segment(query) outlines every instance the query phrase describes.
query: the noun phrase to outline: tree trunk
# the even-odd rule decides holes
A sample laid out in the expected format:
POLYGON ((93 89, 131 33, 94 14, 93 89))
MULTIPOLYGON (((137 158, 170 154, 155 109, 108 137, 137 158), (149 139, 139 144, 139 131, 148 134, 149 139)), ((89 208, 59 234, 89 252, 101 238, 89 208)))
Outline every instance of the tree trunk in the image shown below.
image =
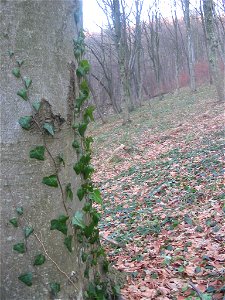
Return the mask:
POLYGON ((190 12, 189 8, 190 0, 181 0, 184 1, 184 5, 182 1, 183 10, 184 14, 184 18, 186 27, 187 39, 188 60, 188 64, 190 81, 190 85, 191 91, 195 92, 196 90, 196 82, 195 73, 194 66, 195 68, 194 61, 194 54, 193 41, 191 29, 190 16, 190 12))
POLYGON ((2 152, 1 163, 2 183, 1 253, 2 257, 1 276, 1 299, 10 300, 28 300, 32 299, 40 300, 53 299, 58 287, 55 283, 59 283, 61 288, 59 299, 83 299, 83 291, 88 280, 84 278, 84 265, 81 260, 81 245, 75 237, 73 228, 68 226, 69 235, 73 236, 72 243, 72 252, 68 251, 64 244, 65 235, 57 230, 50 230, 50 220, 57 219, 61 215, 66 215, 65 204, 62 199, 66 200, 67 211, 70 216, 75 212, 82 209, 84 202, 77 200, 76 189, 79 183, 79 179, 75 174, 73 168, 76 156, 73 151, 71 145, 74 139, 74 134, 70 125, 73 103, 69 97, 70 74, 67 63, 74 59, 72 41, 77 35, 77 30, 74 20, 74 14, 78 26, 82 21, 81 0, 56 0, 52 1, 38 0, 26 0, 16 1, 6 0, 1 2, 1 13, 0 26, 2 31, 1 36, 1 93, 0 97, 2 113, 1 118, 1 146, 2 152), (21 80, 17 80, 12 74, 12 70, 19 59, 25 59, 21 69, 22 75, 29 76, 32 80, 29 97, 31 104, 42 99, 43 111, 37 113, 40 118, 48 111, 50 120, 58 126, 53 138, 49 135, 43 138, 35 126, 31 128, 31 132, 22 129, 17 122, 19 118, 34 113, 33 107, 16 95, 21 86, 21 80), (29 157, 29 151, 39 145, 43 145, 43 141, 48 147, 44 162, 29 157), (58 178, 59 187, 50 187, 42 183, 42 179, 55 173, 59 167, 58 178), (65 199, 65 187, 69 182, 74 193, 74 198, 71 202, 65 199), (44 254, 46 261, 43 265, 33 266, 34 258, 40 254, 44 254), (13 250, 13 245, 24 242, 25 248, 25 254, 20 254, 13 250), (63 154, 65 166, 55 166, 52 158, 56 158, 59 154, 63 154), (23 229, 27 226, 33 227, 34 231, 29 237, 25 239, 23 229), (26 286, 18 277, 22 274, 30 274, 27 278, 22 277, 29 285, 32 273, 32 286, 26 286), (14 218, 18 219, 18 228, 14 227, 9 221, 14 218), (16 60, 9 59, 8 51, 14 51, 16 60), (23 216, 18 215, 15 209, 23 207, 23 216))
POLYGON ((212 73, 213 81, 217 91, 218 99, 220 101, 224 101, 225 99, 224 82, 223 74, 220 70, 218 59, 218 39, 216 35, 215 28, 213 13, 213 6, 214 4, 212 0, 204 0, 203 3, 203 7, 205 20, 205 24, 207 36, 207 40, 209 49, 209 60, 212 73))

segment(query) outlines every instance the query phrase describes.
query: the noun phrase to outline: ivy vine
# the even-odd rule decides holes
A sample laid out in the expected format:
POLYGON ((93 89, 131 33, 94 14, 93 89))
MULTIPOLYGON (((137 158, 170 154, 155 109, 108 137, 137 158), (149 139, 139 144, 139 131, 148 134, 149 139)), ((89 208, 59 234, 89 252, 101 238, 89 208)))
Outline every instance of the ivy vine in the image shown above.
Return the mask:
MULTIPOLYGON (((43 144, 30 149, 29 158, 44 161, 48 155, 54 167, 54 173, 48 174, 42 179, 42 184, 46 185, 52 188, 59 188, 64 210, 56 219, 51 220, 49 229, 58 231, 65 236, 63 243, 69 252, 73 251, 72 242, 77 236, 77 242, 81 243, 81 259, 85 266, 84 277, 88 279, 91 271, 92 280, 83 295, 88 299, 93 299, 103 300, 107 298, 106 282, 100 280, 102 277, 99 270, 99 262, 102 266, 102 272, 108 272, 108 263, 105 252, 100 243, 98 225, 100 219, 100 215, 96 208, 95 204, 102 205, 102 200, 100 191, 94 186, 91 177, 94 172, 94 168, 91 163, 93 137, 87 136, 88 125, 94 120, 94 107, 88 104, 90 93, 87 78, 90 68, 89 62, 84 58, 85 52, 85 44, 83 31, 80 31, 77 39, 74 39, 74 54, 77 66, 75 72, 77 80, 78 94, 74 100, 74 113, 72 127, 74 134, 74 139, 71 145, 71 151, 75 151, 76 159, 73 168, 75 173, 81 177, 80 185, 75 192, 79 201, 83 201, 84 205, 82 210, 77 211, 71 215, 68 210, 67 203, 74 200, 74 193, 70 182, 63 186, 59 174, 59 164, 66 165, 62 153, 55 157, 47 146, 46 137, 50 136, 54 137, 56 130, 53 123, 48 120, 40 120, 38 114, 44 104, 44 101, 37 101, 32 103, 30 97, 30 88, 32 84, 32 79, 22 74, 22 70, 23 60, 16 60, 13 51, 9 51, 9 55, 13 60, 15 65, 12 70, 12 74, 21 81, 22 87, 17 93, 20 99, 27 102, 34 114, 27 116, 21 116, 18 122, 24 130, 31 130, 34 126, 40 133, 43 140, 43 144)), ((23 254, 27 252, 27 245, 26 241, 32 234, 40 244, 42 252, 38 251, 36 255, 32 258, 33 264, 36 268, 40 268, 49 259, 76 289, 74 283, 70 278, 57 264, 48 253, 42 239, 30 224, 25 217, 23 207, 17 207, 15 214, 9 221, 14 228, 21 227, 24 234, 24 241, 20 241, 13 246, 13 250, 18 253, 23 254)), ((30 272, 19 274, 18 279, 29 287, 33 285, 33 274, 30 272)), ((60 283, 56 282, 50 282, 49 286, 49 290, 52 295, 56 297, 60 291, 60 283)))

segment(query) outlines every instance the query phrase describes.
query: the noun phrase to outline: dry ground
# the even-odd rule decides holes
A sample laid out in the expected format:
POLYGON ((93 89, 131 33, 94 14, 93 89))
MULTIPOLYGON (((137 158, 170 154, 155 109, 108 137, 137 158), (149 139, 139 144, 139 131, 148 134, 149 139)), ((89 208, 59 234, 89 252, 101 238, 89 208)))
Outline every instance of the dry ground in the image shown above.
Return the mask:
POLYGON ((154 299, 159 300, 223 299, 225 292, 225 195, 223 183, 223 168, 224 106, 215 101, 215 91, 210 87, 204 86, 194 95, 190 95, 189 90, 183 90, 177 95, 168 95, 161 101, 155 99, 132 114, 132 124, 122 127, 120 118, 114 117, 105 125, 95 124, 90 131, 95 140, 94 147, 94 164, 97 171, 93 179, 101 189, 104 203, 101 209, 103 214, 100 226, 101 234, 118 242, 119 246, 114 245, 103 239, 110 260, 115 268, 126 272, 128 280, 122 291, 124 299, 154 299))

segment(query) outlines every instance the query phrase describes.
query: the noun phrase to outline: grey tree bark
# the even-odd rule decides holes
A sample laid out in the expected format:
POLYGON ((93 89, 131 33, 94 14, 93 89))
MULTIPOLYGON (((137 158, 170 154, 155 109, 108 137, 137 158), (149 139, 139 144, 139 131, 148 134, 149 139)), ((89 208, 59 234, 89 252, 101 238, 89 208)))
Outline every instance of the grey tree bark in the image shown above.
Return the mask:
POLYGON ((184 16, 185 23, 186 27, 187 41, 188 59, 188 63, 190 80, 190 86, 192 92, 196 91, 196 82, 194 66, 195 61, 194 60, 194 49, 192 35, 191 29, 190 14, 190 0, 182 0, 182 5, 184 16))
POLYGON ((220 70, 218 58, 219 44, 218 38, 216 33, 214 15, 213 17, 214 3, 212 0, 203 0, 203 8, 204 14, 207 39, 209 50, 209 61, 211 69, 213 80, 213 82, 216 88, 219 102, 220 101, 224 101, 225 99, 224 77, 221 71, 220 70))
MULTIPOLYGON (((63 234, 55 230, 50 231, 50 220, 57 219, 59 215, 65 214, 64 206, 61 199, 59 188, 51 188, 41 183, 43 177, 54 173, 54 167, 50 156, 46 154, 46 160, 42 162, 29 158, 29 151, 36 146, 43 143, 41 136, 34 128, 31 133, 21 129, 18 123, 18 118, 31 114, 32 107, 16 95, 21 86, 12 74, 13 65, 7 51, 14 50, 16 59, 24 59, 22 70, 24 75, 28 75, 33 81, 31 89, 31 101, 45 98, 51 107, 54 118, 60 113, 62 122, 55 134, 55 138, 47 137, 46 141, 53 156, 63 153, 66 165, 59 172, 62 188, 73 178, 72 189, 76 189, 78 181, 73 170, 74 154, 71 150, 71 144, 73 140, 73 133, 67 121, 63 122, 70 114, 70 109, 68 101, 68 91, 70 80, 70 73, 68 69, 68 64, 73 58, 72 40, 77 34, 74 19, 74 12, 79 24, 83 21, 80 9, 81 0, 58 0, 50 1, 20 0, 16 1, 4 0, 1 3, 1 17, 0 21, 1 35, 1 93, 0 97, 1 109, 1 175, 2 179, 1 190, 1 253, 2 257, 1 274, 1 299, 8 300, 53 299, 48 285, 52 282, 58 282, 61 286, 60 299, 83 299, 82 292, 84 286, 83 267, 80 257, 81 248, 74 239, 72 243, 73 252, 70 254, 63 243, 64 238, 63 234), (21 229, 25 226, 34 226, 34 233, 26 241, 27 253, 19 254, 11 249, 14 245, 24 240, 24 235, 21 229), (14 228, 9 222, 10 218, 17 217, 16 207, 23 207, 25 216, 20 218, 19 228, 14 228), (30 288, 18 280, 18 276, 27 272, 33 272, 33 284, 30 288), (37 267, 33 266, 34 257, 40 253, 44 253, 47 259, 44 265, 37 267)), ((69 206, 69 213, 82 209, 83 203, 75 199, 69 206)))

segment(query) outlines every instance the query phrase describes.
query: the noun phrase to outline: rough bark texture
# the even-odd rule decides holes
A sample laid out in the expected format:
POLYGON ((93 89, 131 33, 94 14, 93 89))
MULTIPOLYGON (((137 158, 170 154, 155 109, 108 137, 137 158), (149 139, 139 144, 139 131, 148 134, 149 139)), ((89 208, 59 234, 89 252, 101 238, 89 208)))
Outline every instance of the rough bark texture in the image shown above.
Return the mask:
POLYGON ((219 45, 218 38, 215 29, 215 22, 213 14, 213 10, 214 2, 211 0, 204 0, 203 3, 203 7, 205 20, 205 24, 207 37, 207 41, 209 49, 209 60, 211 72, 212 72, 213 82, 216 88, 219 102, 220 101, 224 101, 225 99, 224 77, 221 71, 220 70, 218 57, 219 45))
POLYGON ((192 36, 190 18, 190 10, 189 6, 190 4, 190 0, 183 0, 182 4, 183 6, 184 18, 186 27, 187 39, 188 60, 189 73, 190 79, 190 87, 192 92, 196 91, 196 82, 194 66, 195 63, 194 58, 193 38, 192 36))
MULTIPOLYGON (((21 81, 16 79, 12 74, 13 64, 8 55, 8 50, 14 50, 16 59, 24 59, 24 64, 22 68, 23 75, 29 76, 33 81, 30 91, 31 101, 44 98, 49 102, 55 115, 60 113, 62 118, 67 119, 68 111, 67 97, 69 92, 70 76, 68 64, 73 58, 72 39, 77 35, 74 20, 74 12, 81 1, 69 0, 33 0, 2 0, 0 25, 1 31, 1 93, 0 98, 1 104, 1 148, 2 152, 1 163, 2 186, 1 193, 1 252, 2 256, 1 277, 1 300, 21 299, 26 300, 35 299, 39 300, 50 299, 49 282, 59 282, 61 286, 60 299, 82 299, 82 291, 83 285, 81 272, 83 267, 79 263, 80 252, 79 245, 73 240, 73 252, 69 253, 63 242, 65 236, 57 230, 50 231, 50 221, 65 213, 59 188, 53 188, 46 186, 41 183, 43 177, 55 173, 51 158, 47 154, 44 162, 29 158, 29 151, 37 145, 43 145, 43 141, 39 133, 33 129, 31 133, 21 129, 17 120, 22 116, 30 115, 32 110, 28 103, 17 96, 17 92, 21 87, 21 81), (32 225, 38 237, 42 239, 48 253, 63 271, 70 277, 74 284, 66 278, 48 258, 43 266, 33 267, 34 256, 45 251, 33 234, 27 240, 27 253, 19 254, 12 250, 13 245, 24 240, 22 228, 26 225, 32 225), (17 216, 15 209, 23 205, 26 221, 21 219, 19 228, 15 228, 9 223, 9 219, 17 216), (18 280, 19 274, 33 271, 33 284, 30 288, 18 280)), ((75 156, 71 148, 73 133, 65 121, 56 133, 54 139, 49 136, 46 140, 54 157, 63 152, 65 160, 65 167, 61 167, 59 174, 63 189, 70 181, 74 192, 78 182, 72 167, 75 156)), ((80 209, 83 204, 75 198, 72 203, 70 212, 80 209)))

